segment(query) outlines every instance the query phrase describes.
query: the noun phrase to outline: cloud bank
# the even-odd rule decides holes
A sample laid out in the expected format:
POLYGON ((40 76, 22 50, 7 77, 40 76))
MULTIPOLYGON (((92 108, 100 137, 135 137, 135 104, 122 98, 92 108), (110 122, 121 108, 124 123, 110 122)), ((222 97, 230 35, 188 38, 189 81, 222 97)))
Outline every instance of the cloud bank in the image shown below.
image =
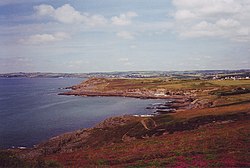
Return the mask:
POLYGON ((123 39, 130 40, 134 39, 134 35, 131 33, 127 31, 120 31, 119 33, 118 31, 116 35, 121 38, 123 39))
POLYGON ((137 13, 133 12, 129 11, 131 12, 124 13, 119 15, 120 16, 115 16, 111 18, 112 24, 115 25, 121 26, 130 25, 132 21, 131 21, 133 18, 138 16, 137 13))
POLYGON ((53 42, 61 41, 67 39, 71 38, 70 37, 70 35, 66 33, 62 32, 56 32, 58 33, 50 34, 38 34, 32 35, 27 38, 22 39, 21 38, 20 43, 25 44, 45 44, 53 42))
POLYGON ((250 15, 250 1, 246 0, 187 0, 173 0, 172 3, 175 7, 175 11, 171 14, 175 21, 176 32, 182 37, 188 38, 207 37, 219 37, 228 38, 234 41, 246 42, 250 41, 250 36, 249 32, 250 28, 250 21, 249 23, 250 15))
POLYGON ((53 6, 45 4, 41 4, 43 5, 35 6, 34 9, 37 16, 48 17, 53 19, 59 22, 67 24, 74 24, 81 23, 85 24, 89 26, 96 26, 105 25, 107 22, 106 18, 104 16, 100 15, 91 15, 87 13, 82 14, 78 11, 73 8, 70 4, 66 4, 60 7, 56 8, 53 7, 53 6))

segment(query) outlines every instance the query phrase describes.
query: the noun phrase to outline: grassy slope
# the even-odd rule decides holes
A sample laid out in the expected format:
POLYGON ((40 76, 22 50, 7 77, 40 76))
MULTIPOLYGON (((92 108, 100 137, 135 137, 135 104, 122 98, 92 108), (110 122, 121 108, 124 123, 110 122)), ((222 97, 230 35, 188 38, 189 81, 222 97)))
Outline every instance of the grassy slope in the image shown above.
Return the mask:
POLYGON ((104 91, 109 90, 119 90, 134 89, 138 88, 139 89, 154 89, 161 88, 173 90, 178 89, 197 89, 202 88, 202 89, 214 87, 236 86, 241 85, 241 86, 245 86, 249 88, 250 82, 249 80, 174 80, 163 78, 148 78, 140 79, 142 78, 135 79, 131 79, 105 78, 93 78, 86 81, 82 83, 83 84, 78 85, 77 84, 78 88, 87 84, 88 85, 94 84, 93 89, 96 90, 104 91))
MULTIPOLYGON (((133 89, 146 89, 153 90, 157 89, 180 90, 196 90, 197 98, 202 99, 208 99, 214 102, 213 107, 202 109, 194 109, 182 111, 169 115, 164 115, 148 119, 141 119, 145 122, 138 121, 137 125, 134 123, 133 129, 129 129, 130 136, 146 137, 156 130, 165 129, 162 136, 155 136, 148 138, 141 138, 127 142, 97 146, 86 150, 82 150, 71 153, 64 153, 48 156, 47 159, 54 159, 68 166, 76 165, 80 166, 84 165, 106 167, 104 166, 123 167, 142 167, 189 166, 198 166, 202 167, 221 166, 236 166, 240 167, 245 166, 250 167, 250 155, 249 151, 250 129, 249 115, 250 111, 250 93, 221 96, 216 93, 221 92, 229 92, 238 87, 250 89, 250 80, 235 80, 219 81, 215 80, 207 81, 194 80, 177 81, 167 81, 163 79, 100 79, 99 83, 93 88, 99 91, 133 89), (165 130, 179 126, 185 122, 184 128, 178 128, 172 133, 165 130), (243 112, 246 115, 236 120, 234 117, 243 112), (189 128, 189 126, 194 123, 190 121, 195 121, 196 126, 189 128), (152 121, 153 119, 157 127, 153 126, 152 121), (148 129, 142 128, 145 123, 148 129)), ((119 129, 127 129, 130 125, 119 128, 115 128, 117 131, 111 130, 111 132, 119 132, 119 129)))
POLYGON ((140 166, 144 167, 151 166, 198 166, 202 167, 207 166, 209 167, 214 166, 223 166, 227 167, 232 166, 250 166, 249 159, 249 130, 250 126, 249 122, 218 123, 213 125, 207 125, 194 130, 188 131, 177 132, 173 134, 164 135, 159 137, 154 137, 146 139, 123 143, 119 143, 88 150, 79 151, 71 153, 65 153, 49 156, 46 158, 56 160, 62 163, 66 166, 81 166, 85 165, 92 166, 104 166, 125 167, 129 166, 134 167, 140 166))
MULTIPOLYGON (((170 92, 176 94, 176 93, 183 94, 188 96, 197 97, 201 99, 207 99, 220 101, 218 100, 222 99, 223 101, 223 97, 218 97, 215 92, 223 92, 230 91, 235 88, 239 87, 243 88, 250 89, 250 80, 174 80, 163 78, 152 78, 140 79, 142 78, 134 79, 119 79, 113 78, 109 79, 103 78, 93 78, 80 84, 73 87, 75 89, 70 93, 79 93, 90 92, 94 92, 101 93, 120 92, 134 95, 139 92, 140 93, 152 93, 163 92, 165 93, 170 92), (214 95, 209 93, 213 90, 214 95)), ((249 100, 250 94, 245 97, 245 100, 249 100)), ((240 98, 232 95, 231 99, 235 99, 233 97, 240 98)), ((220 103, 215 102, 220 105, 220 103)), ((240 97, 241 99, 244 97, 240 97)))

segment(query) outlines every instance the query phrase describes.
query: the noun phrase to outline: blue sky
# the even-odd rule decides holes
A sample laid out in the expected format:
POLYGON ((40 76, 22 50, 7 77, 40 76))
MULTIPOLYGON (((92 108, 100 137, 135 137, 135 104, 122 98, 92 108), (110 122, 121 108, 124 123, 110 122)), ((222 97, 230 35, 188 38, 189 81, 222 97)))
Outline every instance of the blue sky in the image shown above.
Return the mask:
POLYGON ((237 69, 250 68, 250 0, 244 0, 130 0, 17 0, 0 0, 0 73, 21 71, 28 72, 92 72, 144 70, 186 70, 219 69, 237 69))

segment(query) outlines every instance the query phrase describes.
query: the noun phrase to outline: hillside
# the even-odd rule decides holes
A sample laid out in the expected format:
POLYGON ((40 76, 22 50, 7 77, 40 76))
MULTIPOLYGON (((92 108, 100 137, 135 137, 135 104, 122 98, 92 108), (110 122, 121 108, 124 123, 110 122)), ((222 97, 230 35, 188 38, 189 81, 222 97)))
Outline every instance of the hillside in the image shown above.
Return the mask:
POLYGON ((25 150, 17 149, 2 152, 1 158, 7 166, 11 165, 10 160, 15 158, 14 167, 22 164, 28 166, 37 166, 42 165, 46 167, 54 166, 77 167, 168 167, 180 166, 181 167, 193 166, 204 167, 250 167, 249 157, 250 123, 250 80, 171 80, 163 78, 133 79, 120 79, 92 78, 76 86, 71 87, 72 91, 65 93, 69 95, 90 96, 122 96, 146 98, 173 98, 172 103, 165 105, 176 109, 170 112, 166 111, 152 116, 129 116, 113 117, 106 120, 89 129, 83 129, 68 133, 58 136, 38 145, 34 148, 25 150))

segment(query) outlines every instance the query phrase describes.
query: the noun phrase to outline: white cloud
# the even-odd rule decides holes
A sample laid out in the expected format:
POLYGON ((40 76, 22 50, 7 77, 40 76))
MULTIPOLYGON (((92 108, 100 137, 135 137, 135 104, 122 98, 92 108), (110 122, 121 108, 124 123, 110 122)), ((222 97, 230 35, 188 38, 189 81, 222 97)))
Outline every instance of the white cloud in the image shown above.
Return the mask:
POLYGON ((70 35, 66 34, 68 33, 60 32, 56 32, 58 33, 50 34, 38 34, 32 35, 27 38, 22 39, 21 38, 20 43, 25 44, 44 44, 53 42, 60 41, 70 38, 70 35))
POLYGON ((88 14, 84 15, 86 16, 85 19, 85 23, 90 26, 99 26, 107 24, 107 21, 105 17, 101 15, 95 15, 89 16, 88 14))
POLYGON ((119 58, 121 59, 117 60, 125 66, 131 66, 134 64, 128 59, 130 58, 119 58))
MULTIPOLYGON (((187 0, 173 0, 173 3, 175 7, 179 10, 189 10, 194 12, 198 17, 211 16, 219 15, 224 14, 231 14, 239 12, 242 6, 242 4, 237 1, 243 1, 241 0, 187 0)), ((242 0, 245 1, 247 0, 242 0)))
POLYGON ((51 5, 41 4, 43 5, 35 6, 34 5, 34 10, 35 10, 37 15, 42 16, 47 16, 45 15, 53 16, 55 11, 55 10, 51 5))
POLYGON ((134 39, 134 35, 131 33, 127 31, 120 31, 122 32, 118 32, 116 35, 121 38, 125 39, 130 40, 134 39))
POLYGON ((250 0, 187 0, 171 0, 176 10, 171 14, 175 20, 175 31, 182 37, 194 38, 199 37, 220 37, 227 38, 234 41, 247 41, 250 39, 250 35, 248 31, 250 27, 250 0))
POLYGON ((66 4, 62 6, 55 9, 54 7, 50 5, 42 4, 43 5, 35 6, 34 9, 35 11, 38 16, 50 17, 59 22, 67 24, 79 23, 83 23, 89 26, 95 26, 104 25, 108 22, 107 21, 102 15, 91 15, 87 13, 82 14, 78 11, 73 8, 70 4, 66 4))
POLYGON ((87 64, 89 64, 89 61, 77 60, 71 60, 73 61, 66 62, 65 65, 69 68, 74 69, 78 69, 82 68, 87 64))
POLYGON ((15 57, 10 56, 8 57, 0 57, 0 71, 3 72, 9 73, 9 72, 26 71, 31 71, 35 68, 34 61, 32 59, 21 56, 13 56, 15 57))
POLYGON ((240 28, 238 31, 237 29, 236 35, 233 40, 235 41, 242 42, 246 42, 250 41, 250 28, 244 27, 240 28))
POLYGON ((237 31, 237 34, 240 36, 245 36, 249 35, 250 31, 249 33, 249 28, 244 28, 244 27, 240 29, 237 31))
POLYGON ((134 49, 138 47, 135 45, 132 45, 128 46, 132 49, 134 49))
POLYGON ((218 27, 225 28, 231 28, 235 27, 240 26, 240 23, 237 21, 233 19, 221 19, 215 22, 217 23, 215 23, 218 27))
POLYGON ((196 17, 196 15, 188 10, 180 10, 176 11, 176 13, 174 15, 177 20, 179 20, 192 19, 196 17))
POLYGON ((133 18, 139 15, 136 14, 138 13, 132 12, 128 12, 126 13, 118 15, 120 16, 115 16, 111 18, 111 20, 112 24, 120 26, 130 25, 132 21, 131 22, 132 18, 133 18))
POLYGON ((80 13, 80 12, 75 10, 73 7, 68 4, 66 4, 54 10, 53 17, 57 20, 63 23, 78 23, 83 21, 84 19, 84 18, 80 13))

